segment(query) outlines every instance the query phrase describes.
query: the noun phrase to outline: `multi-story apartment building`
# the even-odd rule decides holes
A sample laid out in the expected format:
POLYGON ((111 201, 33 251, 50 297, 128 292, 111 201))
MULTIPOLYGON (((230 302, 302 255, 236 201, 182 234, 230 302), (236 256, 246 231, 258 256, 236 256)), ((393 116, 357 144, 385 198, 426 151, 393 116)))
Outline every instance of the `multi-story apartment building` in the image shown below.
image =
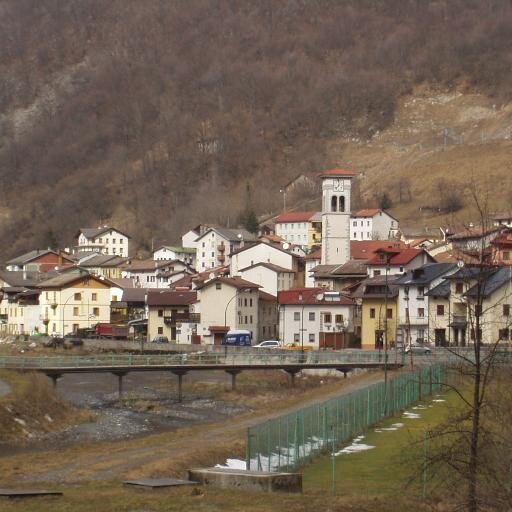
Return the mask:
POLYGON ((97 228, 81 228, 76 236, 77 240, 76 252, 88 252, 93 251, 111 255, 116 255, 125 257, 129 256, 129 244, 130 236, 112 227, 106 226, 102 226, 97 228))
POLYGON ((399 226, 398 220, 393 217, 388 213, 380 209, 364 209, 351 213, 350 224, 350 236, 351 240, 386 240, 395 238, 398 232, 399 226))
MULTIPOLYGON (((429 342, 430 322, 440 316, 441 308, 432 312, 429 305, 430 299, 429 292, 443 282, 444 277, 457 270, 457 265, 450 263, 433 263, 409 271, 395 281, 399 291, 398 298, 398 317, 397 342, 399 346, 417 342, 429 342)), ((436 342, 441 345, 445 345, 445 339, 440 331, 435 331, 436 342)))
POLYGON ((255 236, 244 229, 235 229, 219 228, 215 227, 209 229, 197 238, 196 243, 196 268, 197 272, 203 272, 209 269, 229 264, 230 254, 247 243, 256 241, 255 236))
POLYGON ((201 337, 204 344, 220 344, 224 336, 228 330, 239 329, 249 330, 253 337, 253 343, 257 342, 259 330, 259 290, 260 286, 238 277, 217 277, 206 281, 197 287, 198 297, 200 304, 201 321, 197 332, 201 337))
POLYGON ((98 323, 110 323, 111 294, 109 281, 84 272, 68 272, 42 282, 36 286, 40 292, 39 296, 40 312, 39 332, 65 334, 75 331, 80 328, 89 328, 98 323))
POLYGON ((338 292, 326 291, 322 288, 298 288, 280 292, 278 296, 279 306, 279 339, 286 343, 292 343, 309 348, 332 348, 339 349, 351 346, 353 335, 352 315, 355 304, 353 300, 338 292))

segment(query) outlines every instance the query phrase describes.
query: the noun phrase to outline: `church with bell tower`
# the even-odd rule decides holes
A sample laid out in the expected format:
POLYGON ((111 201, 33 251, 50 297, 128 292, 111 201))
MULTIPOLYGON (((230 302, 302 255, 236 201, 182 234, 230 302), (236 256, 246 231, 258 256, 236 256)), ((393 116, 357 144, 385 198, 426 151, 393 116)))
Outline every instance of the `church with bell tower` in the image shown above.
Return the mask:
POLYGON ((341 265, 350 260, 350 229, 351 207, 351 183, 356 174, 352 171, 335 169, 320 172, 319 176, 322 180, 322 242, 321 265, 341 265))

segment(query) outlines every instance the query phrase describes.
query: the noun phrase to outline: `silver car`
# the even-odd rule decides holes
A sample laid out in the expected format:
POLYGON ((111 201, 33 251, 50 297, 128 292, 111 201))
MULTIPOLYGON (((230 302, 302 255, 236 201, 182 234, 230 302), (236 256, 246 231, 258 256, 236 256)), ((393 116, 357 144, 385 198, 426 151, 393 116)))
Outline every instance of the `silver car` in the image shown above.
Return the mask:
POLYGON ((409 353, 412 351, 413 354, 422 354, 426 355, 431 354, 431 349, 429 346, 422 343, 415 342, 405 347, 405 353, 409 353))

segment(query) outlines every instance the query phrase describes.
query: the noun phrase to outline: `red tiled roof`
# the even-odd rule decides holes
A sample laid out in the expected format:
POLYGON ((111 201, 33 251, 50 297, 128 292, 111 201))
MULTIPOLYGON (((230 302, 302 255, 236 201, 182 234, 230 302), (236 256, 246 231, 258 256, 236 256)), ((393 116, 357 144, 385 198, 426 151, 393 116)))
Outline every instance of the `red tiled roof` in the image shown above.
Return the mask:
POLYGON ((318 173, 317 174, 318 177, 331 176, 347 177, 351 178, 356 176, 355 172, 350 170, 336 169, 333 169, 329 170, 324 170, 318 173))
MULTIPOLYGON (((386 251, 386 249, 382 250, 383 253, 387 252, 390 254, 389 265, 403 265, 408 263, 416 257, 425 251, 421 249, 411 248, 407 248, 402 250, 398 250, 394 249, 386 251)), ((380 266, 386 263, 386 258, 382 259, 378 254, 374 254, 373 258, 370 259, 367 263, 367 265, 376 265, 380 266)))
POLYGON ((314 251, 305 256, 304 260, 320 260, 321 258, 321 249, 318 249, 314 251))
POLYGON ((495 238, 490 242, 493 245, 506 247, 510 247, 512 244, 512 233, 509 231, 507 231, 502 233, 495 238))
POLYGON ((372 217, 378 213, 381 212, 381 209, 375 208, 373 209, 363 209, 356 212, 352 213, 351 217, 372 217))
POLYGON ((276 302, 277 300, 277 298, 273 295, 266 292, 260 291, 259 294, 259 298, 260 300, 276 302))
POLYGON ((400 241, 396 240, 372 240, 368 241, 350 241, 351 253, 351 259, 362 259, 366 260, 371 259, 376 251, 380 249, 401 250, 407 248, 407 245, 400 241))
POLYGON ((353 300, 339 293, 339 300, 326 300, 326 289, 319 287, 321 288, 298 288, 278 292, 278 303, 284 305, 330 305, 328 304, 337 305, 352 305, 354 304, 353 300))
POLYGON ((303 212, 294 212, 284 213, 280 215, 275 218, 275 223, 303 222, 309 221, 316 213, 316 211, 307 211, 303 212))

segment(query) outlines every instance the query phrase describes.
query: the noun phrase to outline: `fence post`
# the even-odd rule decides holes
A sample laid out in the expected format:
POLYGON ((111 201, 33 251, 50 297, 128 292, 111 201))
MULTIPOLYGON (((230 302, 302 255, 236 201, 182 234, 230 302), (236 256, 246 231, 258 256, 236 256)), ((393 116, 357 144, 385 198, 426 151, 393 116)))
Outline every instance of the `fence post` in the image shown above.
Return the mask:
POLYGON ((250 467, 251 445, 251 439, 250 428, 247 428, 246 441, 246 469, 248 472, 251 468, 250 467))

